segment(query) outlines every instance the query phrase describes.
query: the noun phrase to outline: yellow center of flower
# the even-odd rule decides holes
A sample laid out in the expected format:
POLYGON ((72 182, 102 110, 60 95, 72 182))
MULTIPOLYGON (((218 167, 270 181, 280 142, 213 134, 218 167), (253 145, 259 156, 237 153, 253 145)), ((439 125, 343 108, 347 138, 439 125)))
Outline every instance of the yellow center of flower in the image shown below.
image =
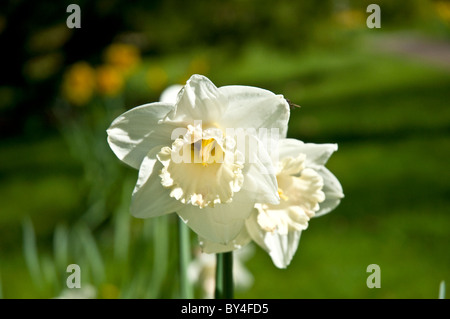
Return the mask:
POLYGON ((223 159, 223 152, 220 146, 214 138, 208 139, 203 139, 191 144, 191 159, 193 163, 200 163, 204 166, 208 166, 209 164, 216 163, 221 163, 223 159))
POLYGON ((286 201, 290 198, 286 196, 281 188, 278 188, 278 192, 279 196, 282 200, 286 201))

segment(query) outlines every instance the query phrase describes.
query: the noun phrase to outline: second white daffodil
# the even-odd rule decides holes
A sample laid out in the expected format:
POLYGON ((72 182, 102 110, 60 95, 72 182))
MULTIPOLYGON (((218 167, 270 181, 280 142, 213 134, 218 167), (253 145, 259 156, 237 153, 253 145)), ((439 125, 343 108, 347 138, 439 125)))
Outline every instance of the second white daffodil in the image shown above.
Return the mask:
POLYGON ((204 251, 210 253, 224 252, 239 248, 252 240, 269 253, 275 265, 279 268, 286 268, 290 263, 297 249, 302 231, 306 229, 311 218, 323 215, 337 207, 344 195, 340 183, 332 173, 324 166, 333 152, 337 150, 337 144, 306 144, 296 139, 283 139, 278 142, 278 152, 274 151, 273 159, 276 171, 276 177, 278 184, 278 192, 281 199, 279 204, 266 203, 262 202, 256 204, 253 212, 247 220, 245 229, 231 242, 227 246, 209 242, 206 238, 200 239, 204 251))

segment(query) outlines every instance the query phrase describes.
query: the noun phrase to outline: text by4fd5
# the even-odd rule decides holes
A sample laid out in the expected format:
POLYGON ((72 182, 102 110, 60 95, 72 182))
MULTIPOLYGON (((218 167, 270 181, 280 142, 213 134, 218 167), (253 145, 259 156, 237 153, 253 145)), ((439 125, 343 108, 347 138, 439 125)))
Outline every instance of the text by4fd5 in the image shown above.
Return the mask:
POLYGON ((227 313, 232 313, 236 314, 243 313, 255 313, 253 314, 262 313, 268 313, 268 305, 266 304, 226 304, 225 311, 227 313))

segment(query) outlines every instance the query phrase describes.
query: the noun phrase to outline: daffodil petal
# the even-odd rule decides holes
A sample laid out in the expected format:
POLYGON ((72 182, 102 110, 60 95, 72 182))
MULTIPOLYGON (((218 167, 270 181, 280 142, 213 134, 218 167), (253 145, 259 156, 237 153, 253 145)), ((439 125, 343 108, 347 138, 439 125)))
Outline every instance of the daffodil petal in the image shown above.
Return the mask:
POLYGON ((264 236, 265 232, 260 226, 258 222, 258 211, 255 209, 245 222, 247 232, 254 242, 264 249, 264 250, 268 251, 268 249, 264 242, 264 236))
POLYGON ((244 172, 244 182, 241 190, 246 193, 247 198, 255 203, 279 204, 278 186, 273 165, 268 151, 265 147, 255 136, 249 135, 248 138, 249 143, 253 144, 257 151, 251 153, 250 155, 246 153, 244 172))
POLYGON ((154 217, 174 212, 184 207, 181 203, 170 196, 170 190, 162 186, 159 173, 164 166, 156 159, 156 155, 162 147, 158 146, 150 150, 140 166, 139 175, 135 188, 133 192, 130 210, 133 216, 139 218, 145 218, 154 217))
POLYGON ((236 238, 231 241, 227 244, 222 244, 210 241, 204 238, 199 237, 199 243, 204 253, 220 253, 227 252, 239 249, 247 244, 251 241, 251 238, 247 231, 245 227, 243 227, 241 232, 236 236, 236 238))
POLYGON ((257 129, 262 128, 268 129, 277 128, 279 132, 279 137, 284 138, 287 133, 287 128, 290 112, 289 105, 282 95, 276 95, 270 91, 254 87, 246 86, 224 86, 219 88, 219 91, 228 98, 228 108, 221 121, 225 128, 253 128, 257 129))
POLYGON ((171 137, 175 126, 170 124, 158 123, 169 112, 175 107, 172 104, 157 102, 136 107, 124 113, 115 119, 107 130, 109 145, 118 158, 127 164, 134 168, 139 169, 142 161, 150 149, 157 145, 168 145, 172 142, 171 137))
POLYGON ((338 149, 337 144, 323 144, 305 143, 299 140, 288 138, 290 139, 283 139, 279 141, 279 147, 278 154, 279 158, 292 157, 296 158, 301 154, 306 154, 305 165, 307 167, 312 167, 314 168, 323 165, 325 165, 332 153, 338 149))
POLYGON ((272 231, 265 231, 259 226, 257 218, 258 218, 258 213, 253 213, 246 221, 246 228, 251 238, 262 248, 267 252, 268 252, 275 266, 279 268, 286 268, 290 263, 298 247, 301 231, 293 230, 282 234, 276 230, 272 231))
POLYGON ((250 215, 253 210, 254 203, 246 199, 244 195, 239 192, 235 194, 232 202, 219 204, 212 208, 210 207, 201 208, 191 205, 185 205, 182 209, 177 211, 178 215, 182 218, 189 227, 201 237, 209 241, 221 244, 228 244, 238 236, 244 226, 245 219, 250 215))
POLYGON ((225 112, 228 104, 226 98, 208 78, 200 75, 193 75, 187 82, 185 86, 181 90, 177 96, 176 107, 173 111, 168 114, 165 121, 169 122, 188 123, 192 123, 194 121, 202 121, 206 125, 211 125, 219 120, 224 112, 225 112))
POLYGON ((324 184, 322 191, 324 192, 325 196, 325 200, 319 204, 320 208, 313 217, 318 217, 328 213, 338 206, 341 200, 344 196, 342 187, 340 183, 336 177, 325 167, 322 167, 317 170, 318 174, 322 176, 324 184))
POLYGON ((266 232, 264 239, 265 244, 268 248, 268 252, 272 260, 276 267, 284 269, 289 265, 298 247, 301 235, 301 231, 290 231, 286 234, 281 234, 277 232, 266 232))
POLYGON ((179 84, 175 84, 166 88, 161 94, 160 98, 160 102, 175 104, 177 99, 178 94, 183 87, 183 86, 179 84))

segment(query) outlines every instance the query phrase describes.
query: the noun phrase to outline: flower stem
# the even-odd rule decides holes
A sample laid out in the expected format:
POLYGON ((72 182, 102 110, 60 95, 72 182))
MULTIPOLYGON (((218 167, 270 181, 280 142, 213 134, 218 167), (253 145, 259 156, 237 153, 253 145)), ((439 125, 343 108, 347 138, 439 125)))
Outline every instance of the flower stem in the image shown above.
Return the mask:
POLYGON ((187 271, 190 261, 190 243, 189 230, 185 223, 178 217, 178 230, 179 252, 179 265, 180 287, 180 298, 185 299, 193 299, 193 292, 191 283, 190 283, 187 275, 187 271))
POLYGON ((233 275, 233 253, 231 252, 216 254, 216 280, 215 299, 232 299, 234 294, 233 275))
POLYGON ((234 293, 233 272, 233 252, 227 252, 223 254, 223 261, 224 267, 223 265, 224 293, 224 298, 231 299, 233 298, 234 293))
POLYGON ((215 298, 218 299, 222 299, 223 297, 223 254, 218 253, 220 254, 216 254, 216 264, 215 283, 216 283, 215 290, 215 298))

